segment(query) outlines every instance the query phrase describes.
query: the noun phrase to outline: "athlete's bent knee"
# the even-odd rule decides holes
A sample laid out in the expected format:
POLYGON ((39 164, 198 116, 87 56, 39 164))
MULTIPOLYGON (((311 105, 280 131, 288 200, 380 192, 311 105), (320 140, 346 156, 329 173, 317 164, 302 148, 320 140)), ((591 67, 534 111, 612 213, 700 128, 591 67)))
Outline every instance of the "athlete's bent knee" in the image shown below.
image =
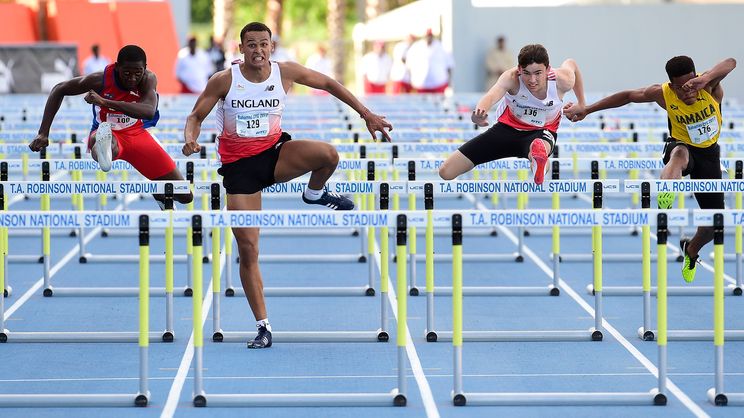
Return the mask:
POLYGON ((438 171, 440 177, 444 180, 449 181, 455 179, 457 176, 457 174, 451 170, 449 166, 445 163, 440 167, 439 172, 438 171))
POLYGON ((333 167, 335 168, 338 164, 339 160, 339 156, 337 150, 332 146, 328 145, 325 150, 324 160, 326 161, 328 165, 333 167))

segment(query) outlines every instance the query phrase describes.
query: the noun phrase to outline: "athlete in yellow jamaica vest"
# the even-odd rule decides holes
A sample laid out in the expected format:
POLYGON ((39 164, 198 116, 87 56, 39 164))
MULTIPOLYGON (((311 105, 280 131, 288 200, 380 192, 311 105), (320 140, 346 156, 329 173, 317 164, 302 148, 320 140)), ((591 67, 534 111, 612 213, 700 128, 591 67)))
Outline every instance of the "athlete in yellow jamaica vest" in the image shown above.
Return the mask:
MULTIPOLYGON (((665 68, 670 82, 637 89, 621 91, 584 107, 577 104, 567 104, 564 108, 564 113, 571 121, 580 121, 588 114, 605 109, 621 107, 629 103, 655 102, 667 112, 671 132, 664 148, 664 167, 660 179, 679 179, 689 174, 691 179, 721 179, 720 158, 720 149, 717 143, 722 123, 720 106, 723 96, 723 89, 719 82, 736 67, 736 61, 732 58, 725 59, 706 72, 697 75, 692 58, 685 56, 677 56, 668 61, 665 68)), ((690 282, 694 280, 699 251, 702 247, 713 239, 713 227, 699 227, 692 239, 682 238, 680 244, 684 257, 682 275, 685 281, 690 282)), ((696 193, 695 197, 701 209, 724 209, 723 193, 696 193)), ((657 196, 659 208, 668 210, 673 205, 675 195, 671 193, 661 193, 657 196)))

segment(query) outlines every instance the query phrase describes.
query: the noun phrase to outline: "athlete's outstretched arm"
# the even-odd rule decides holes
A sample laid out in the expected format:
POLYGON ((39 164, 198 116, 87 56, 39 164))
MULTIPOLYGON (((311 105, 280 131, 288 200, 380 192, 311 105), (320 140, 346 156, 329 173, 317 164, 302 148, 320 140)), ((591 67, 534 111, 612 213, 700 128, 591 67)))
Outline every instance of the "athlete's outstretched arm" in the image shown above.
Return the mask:
POLYGON ((564 113, 571 121, 579 121, 585 118, 588 114, 607 109, 621 107, 630 103, 640 103, 655 102, 664 109, 665 105, 661 85, 656 84, 648 87, 631 90, 621 91, 606 97, 592 104, 585 106, 569 103, 564 108, 564 113))
POLYGON ((202 123, 209 114, 219 100, 227 95, 232 79, 231 70, 227 69, 217 73, 210 78, 203 92, 199 95, 192 111, 187 118, 184 130, 184 135, 185 143, 182 149, 182 153, 187 156, 200 151, 201 147, 197 142, 200 132, 202 123))
POLYGON ((515 89, 519 85, 518 78, 518 69, 515 67, 504 72, 495 83, 478 102, 471 116, 472 122, 482 127, 487 126, 488 112, 493 105, 500 101, 507 92, 515 89))
POLYGON ((380 131, 387 142, 392 142, 387 130, 392 130, 392 125, 381 116, 375 114, 367 108, 347 89, 340 83, 321 73, 312 70, 294 62, 283 62, 279 64, 282 72, 282 77, 306 86, 326 91, 342 101, 354 109, 365 121, 368 131, 376 141, 376 131, 380 131))
POLYGON ((51 91, 49 95, 45 106, 41 123, 37 135, 29 145, 30 149, 36 152, 48 146, 48 138, 51 126, 65 96, 70 96, 82 94, 92 89, 99 90, 103 87, 103 72, 96 72, 86 76, 78 77, 57 84, 51 91))
POLYGON ((692 79, 685 83, 682 88, 686 90, 693 90, 698 91, 702 89, 708 90, 720 102, 723 96, 723 91, 720 85, 721 80, 727 76, 736 66, 736 60, 733 58, 728 58, 718 63, 712 68, 699 76, 692 79))
POLYGON ((558 71, 558 89, 564 92, 571 90, 573 90, 577 99, 577 103, 582 106, 585 106, 585 98, 583 82, 583 77, 579 69, 577 64, 573 59, 569 58, 564 61, 558 71))

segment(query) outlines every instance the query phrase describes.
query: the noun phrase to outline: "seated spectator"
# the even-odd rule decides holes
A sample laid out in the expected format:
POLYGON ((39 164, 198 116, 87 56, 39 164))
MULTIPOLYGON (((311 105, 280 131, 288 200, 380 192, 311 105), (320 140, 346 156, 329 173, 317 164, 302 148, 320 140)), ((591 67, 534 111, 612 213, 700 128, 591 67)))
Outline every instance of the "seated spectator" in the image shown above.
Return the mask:
POLYGON ((411 74, 411 84, 414 90, 419 93, 443 93, 449 85, 454 64, 453 58, 449 52, 445 51, 440 41, 434 38, 432 30, 428 29, 426 32, 425 37, 415 42, 409 50, 406 59, 406 64, 410 70, 411 74))
POLYGON ((279 36, 275 34, 271 38, 273 45, 273 51, 271 55, 271 60, 278 62, 296 62, 296 59, 292 51, 288 49, 281 46, 281 40, 279 36))
POLYGON ((95 72, 102 71, 105 67, 111 63, 110 59, 100 54, 99 47, 98 43, 91 46, 91 55, 86 59, 83 64, 83 75, 87 75, 95 72))
POLYGON ((364 73, 364 90, 365 94, 384 94, 386 89, 386 85, 389 79, 392 64, 392 60, 385 50, 385 43, 382 41, 375 41, 373 45, 373 50, 365 55, 362 60, 362 70, 364 73))
POLYGON ((212 62, 206 52, 198 48, 196 38, 192 36, 188 40, 188 45, 179 51, 176 66, 176 76, 181 85, 181 93, 188 93, 197 94, 205 89, 208 79, 214 71, 212 62))

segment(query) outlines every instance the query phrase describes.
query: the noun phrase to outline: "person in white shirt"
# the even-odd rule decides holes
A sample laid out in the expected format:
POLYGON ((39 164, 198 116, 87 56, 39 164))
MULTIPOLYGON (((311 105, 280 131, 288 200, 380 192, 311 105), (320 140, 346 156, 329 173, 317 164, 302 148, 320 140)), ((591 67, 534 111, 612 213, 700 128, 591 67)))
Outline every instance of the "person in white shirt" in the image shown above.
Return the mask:
POLYGON ((432 30, 428 29, 426 32, 425 37, 415 42, 408 51, 406 58, 406 64, 410 71, 411 75, 411 84, 414 90, 419 93, 443 93, 449 85, 454 64, 452 56, 449 52, 445 51, 440 41, 434 38, 432 30))
POLYGON ((272 36, 272 41, 274 49, 271 55, 271 60, 278 62, 286 62, 290 61, 293 62, 297 62, 293 52, 289 49, 285 48, 281 45, 281 38, 276 34, 272 36))
MULTIPOLYGON (((333 70, 331 61, 327 56, 327 51, 324 45, 320 44, 317 47, 317 51, 308 57, 305 66, 310 69, 316 71, 329 77, 333 78, 333 70)), ((310 93, 314 95, 324 95, 328 93, 318 89, 311 89, 310 93)))
MULTIPOLYGON (((311 173, 302 197, 305 203, 324 206, 336 210, 351 210, 355 207, 352 201, 336 193, 324 190, 324 186, 335 170, 339 159, 337 151, 331 144, 319 141, 294 139, 282 129, 281 121, 289 89, 296 83, 326 91, 346 104, 359 114, 374 139, 378 131, 386 141, 391 141, 388 132, 393 127, 384 118, 371 112, 348 90, 332 78, 293 62, 277 62, 268 60, 273 49, 270 29, 263 23, 251 22, 240 31, 241 49, 244 59, 235 63, 228 69, 219 72, 210 79, 205 90, 198 98, 184 128, 183 154, 187 156, 200 151, 201 147, 197 142, 202 123, 216 105, 217 122, 220 129, 218 149, 222 165, 218 171, 223 177, 223 183, 227 196, 227 210, 261 210, 262 202, 261 191, 266 187, 311 173)), ((246 345, 253 350, 272 347, 271 330, 263 290, 263 284, 259 263, 259 228, 233 228, 239 251, 241 281, 256 322, 258 335, 246 345)))
POLYGON ((104 68, 112 62, 106 57, 99 54, 99 44, 93 44, 91 48, 92 55, 85 60, 83 64, 83 75, 88 75, 96 72, 103 71, 104 68))
POLYGON ((214 72, 213 64, 208 54, 197 47, 197 39, 193 36, 188 39, 188 45, 179 51, 176 66, 176 76, 182 87, 181 93, 188 93, 197 94, 203 91, 211 74, 214 72))
POLYGON ((373 45, 373 50, 365 55, 362 60, 362 70, 364 74, 364 90, 365 94, 384 94, 386 89, 387 82, 388 82, 392 65, 392 60, 385 50, 385 43, 382 41, 375 41, 373 45))
POLYGON ((496 41, 496 45, 487 52, 485 59, 486 73, 485 91, 487 91, 495 84, 502 73, 515 66, 515 64, 512 51, 506 48, 506 41, 504 36, 499 36, 496 41))
POLYGON ((413 90, 410 83, 410 73, 406 65, 406 58, 408 50, 415 41, 415 36, 410 34, 407 39, 396 44, 393 49, 392 58, 393 61, 390 74, 390 79, 392 82, 392 94, 409 93, 413 90))

